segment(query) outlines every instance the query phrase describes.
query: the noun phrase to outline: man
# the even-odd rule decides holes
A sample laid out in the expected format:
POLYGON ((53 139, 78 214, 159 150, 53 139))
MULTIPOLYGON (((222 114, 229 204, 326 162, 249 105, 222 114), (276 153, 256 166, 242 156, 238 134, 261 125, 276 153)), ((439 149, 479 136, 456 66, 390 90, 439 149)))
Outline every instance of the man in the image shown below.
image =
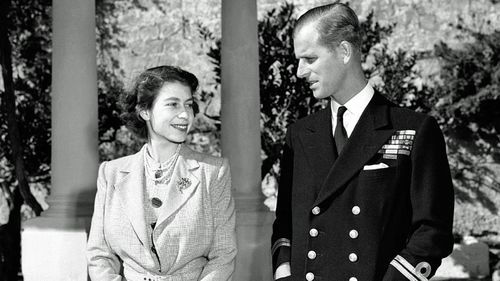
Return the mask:
POLYGON ((328 107, 296 122, 288 128, 282 159, 277 209, 272 238, 273 268, 276 280, 368 281, 427 280, 434 274, 442 259, 451 252, 453 243, 452 230, 454 197, 444 139, 436 121, 428 116, 395 106, 378 93, 366 81, 361 66, 361 36, 357 16, 347 5, 336 3, 311 9, 299 18, 294 31, 294 51, 299 63, 296 75, 307 80, 316 98, 331 100, 328 107))

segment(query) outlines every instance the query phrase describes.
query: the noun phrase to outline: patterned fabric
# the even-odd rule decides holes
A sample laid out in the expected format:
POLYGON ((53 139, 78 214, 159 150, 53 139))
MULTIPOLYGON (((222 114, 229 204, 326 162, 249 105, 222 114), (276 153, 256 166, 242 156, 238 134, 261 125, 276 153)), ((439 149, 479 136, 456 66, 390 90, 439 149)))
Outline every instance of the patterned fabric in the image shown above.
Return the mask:
POLYGON ((182 191, 175 185, 170 190, 153 232, 150 225, 152 213, 144 206, 145 189, 144 162, 141 151, 136 154, 111 161, 102 163, 99 170, 94 212, 88 243, 87 254, 89 274, 92 280, 128 280, 138 280, 147 276, 153 280, 167 280, 171 281, 192 280, 214 281, 231 280, 234 269, 234 261, 236 254, 235 222, 234 201, 231 195, 231 181, 228 160, 197 153, 183 146, 172 178, 174 183, 183 178, 189 179, 190 186, 182 186, 182 191))

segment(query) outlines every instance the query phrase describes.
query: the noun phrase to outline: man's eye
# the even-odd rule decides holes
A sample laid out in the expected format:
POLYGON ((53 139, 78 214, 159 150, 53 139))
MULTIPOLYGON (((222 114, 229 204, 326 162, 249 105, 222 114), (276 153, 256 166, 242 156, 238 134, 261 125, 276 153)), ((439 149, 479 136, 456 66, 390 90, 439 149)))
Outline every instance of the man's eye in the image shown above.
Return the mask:
POLYGON ((186 104, 185 106, 189 108, 192 108, 193 106, 193 104, 186 104))
POLYGON ((316 58, 305 58, 305 61, 309 64, 314 63, 316 60, 316 58))

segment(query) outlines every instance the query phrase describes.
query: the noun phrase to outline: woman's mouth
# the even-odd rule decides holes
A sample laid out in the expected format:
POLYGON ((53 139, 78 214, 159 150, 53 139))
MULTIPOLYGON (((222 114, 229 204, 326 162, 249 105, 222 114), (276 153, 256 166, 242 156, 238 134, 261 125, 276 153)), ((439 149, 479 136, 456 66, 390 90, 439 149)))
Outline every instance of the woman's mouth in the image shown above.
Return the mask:
POLYGON ((188 127, 188 124, 172 124, 171 126, 181 131, 187 131, 188 127))

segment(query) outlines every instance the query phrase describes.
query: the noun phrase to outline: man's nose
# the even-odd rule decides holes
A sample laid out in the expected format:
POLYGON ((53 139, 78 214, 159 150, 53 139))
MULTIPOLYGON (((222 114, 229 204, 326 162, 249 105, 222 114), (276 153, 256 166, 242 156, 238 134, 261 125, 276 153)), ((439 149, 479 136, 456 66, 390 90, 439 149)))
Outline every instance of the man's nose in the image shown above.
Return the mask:
POLYGON ((299 60, 297 71, 297 77, 301 78, 305 78, 303 77, 307 76, 308 72, 306 68, 304 66, 301 60, 299 60))

